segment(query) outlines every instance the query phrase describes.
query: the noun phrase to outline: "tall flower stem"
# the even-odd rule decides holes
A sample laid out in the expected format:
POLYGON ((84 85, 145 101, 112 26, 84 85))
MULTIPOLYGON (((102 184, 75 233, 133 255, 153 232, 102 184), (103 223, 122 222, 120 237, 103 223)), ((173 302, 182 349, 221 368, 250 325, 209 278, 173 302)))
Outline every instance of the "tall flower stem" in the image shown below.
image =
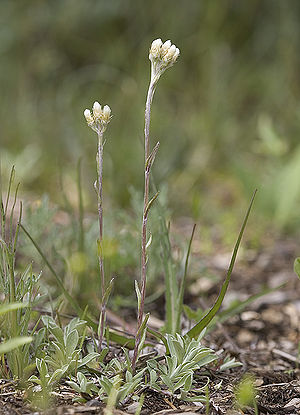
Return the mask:
POLYGON ((147 248, 151 241, 151 235, 148 243, 147 240, 147 227, 148 215, 151 205, 157 197, 158 193, 149 200, 150 172, 159 146, 158 142, 150 152, 150 129, 151 107, 153 98, 158 80, 164 71, 175 63, 180 53, 179 49, 172 45, 170 40, 163 43, 161 39, 157 39, 152 42, 149 54, 149 59, 151 62, 151 78, 148 90, 146 102, 144 135, 145 141, 145 157, 144 180, 144 202, 142 224, 141 259, 141 289, 137 287, 138 305, 138 318, 136 339, 132 364, 132 371, 135 372, 141 342, 142 337, 145 338, 146 320, 143 321, 143 317, 146 291, 147 269, 147 248))
POLYGON ((141 298, 138 312, 137 333, 132 364, 132 370, 135 371, 138 354, 138 350, 141 338, 140 330, 143 320, 144 308, 146 291, 147 269, 147 251, 146 253, 147 245, 147 226, 149 207, 149 197, 150 175, 152 163, 149 163, 150 149, 150 129, 151 107, 156 85, 157 82, 151 79, 147 95, 145 111, 145 119, 144 136, 145 142, 144 146, 145 154, 144 183, 144 201, 143 208, 142 229, 141 252, 141 298))
POLYGON ((100 316, 98 336, 99 336, 99 352, 101 349, 103 338, 105 322, 106 312, 106 305, 104 300, 105 292, 105 277, 104 272, 103 249, 103 199, 102 192, 103 186, 103 145, 104 147, 103 138, 103 131, 100 130, 98 133, 98 143, 96 159, 97 169, 97 181, 95 184, 95 188, 97 195, 98 218, 99 226, 98 254, 99 269, 100 273, 101 289, 101 303, 100 316))
POLYGON ((97 174, 97 179, 94 185, 97 196, 98 217, 99 225, 99 238, 97 242, 98 246, 98 257, 101 287, 101 307, 98 328, 99 347, 99 352, 101 352, 106 316, 106 308, 107 298, 111 289, 113 279, 106 290, 105 285, 104 265, 103 246, 103 199, 102 195, 103 181, 103 150, 105 142, 103 136, 111 117, 111 109, 107 104, 102 108, 98 101, 94 101, 92 114, 89 109, 84 109, 84 116, 90 128, 97 133, 98 142, 96 158, 97 174))

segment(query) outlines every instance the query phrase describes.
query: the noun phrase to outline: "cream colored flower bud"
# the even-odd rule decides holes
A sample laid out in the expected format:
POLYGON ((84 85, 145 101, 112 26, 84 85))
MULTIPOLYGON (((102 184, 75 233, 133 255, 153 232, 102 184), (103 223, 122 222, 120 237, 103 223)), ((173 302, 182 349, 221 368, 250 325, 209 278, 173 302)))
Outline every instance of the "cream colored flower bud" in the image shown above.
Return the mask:
POLYGON ((86 120, 88 124, 92 124, 94 123, 94 119, 92 115, 90 110, 89 109, 85 109, 84 114, 86 120))
POLYGON ((165 41, 161 47, 161 55, 163 58, 168 51, 171 46, 172 45, 170 40, 167 40, 166 43, 165 41))
POLYGON ((102 111, 100 103, 96 101, 95 103, 94 101, 93 108, 93 115, 95 119, 95 120, 99 120, 102 114, 102 111))
POLYGON ((176 48, 175 52, 172 58, 172 62, 175 63, 180 53, 180 52, 179 48, 176 48))
POLYGON ((109 106, 107 105, 105 105, 102 111, 102 117, 103 121, 108 122, 109 122, 111 113, 111 110, 109 106))
POLYGON ((172 61, 173 59, 173 57, 176 52, 176 46, 174 45, 172 45, 168 50, 166 54, 163 59, 164 59, 165 62, 172 61))
POLYGON ((160 56, 161 47, 163 43, 161 39, 157 39, 152 42, 149 54, 149 58, 151 61, 155 59, 158 59, 160 56))

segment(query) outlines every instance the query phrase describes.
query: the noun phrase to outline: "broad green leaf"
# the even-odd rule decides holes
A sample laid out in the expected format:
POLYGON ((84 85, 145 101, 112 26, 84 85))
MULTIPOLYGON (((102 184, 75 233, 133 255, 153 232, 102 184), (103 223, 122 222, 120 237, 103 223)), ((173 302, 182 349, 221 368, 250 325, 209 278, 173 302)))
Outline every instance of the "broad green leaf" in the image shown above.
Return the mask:
POLYGON ((78 344, 79 339, 79 335, 77 331, 78 330, 74 330, 70 333, 69 333, 66 339, 66 353, 68 357, 71 357, 76 348, 78 344))
POLYGON ((179 365, 183 360, 185 352, 184 348, 180 345, 180 343, 169 335, 166 335, 168 343, 170 355, 173 357, 174 356, 176 356, 178 360, 179 365))
POLYGON ((49 380, 49 384, 58 382, 61 379, 65 372, 65 370, 61 369, 56 369, 52 375, 51 376, 49 380))
POLYGON ((39 385, 41 385, 41 381, 37 376, 33 375, 28 379, 28 381, 36 383, 39 385))
POLYGON ((207 327, 210 322, 219 310, 221 306, 227 290, 231 277, 238 251, 243 234, 249 217, 256 193, 256 190, 253 195, 248 209, 245 217, 239 234, 234 248, 229 267, 226 278, 223 284, 219 295, 214 305, 206 315, 185 335, 193 338, 197 337, 203 329, 207 327))
POLYGON ((81 391, 80 387, 73 381, 66 381, 67 384, 77 392, 80 393, 81 391))
POLYGON ((186 377, 185 382, 183 386, 183 390, 184 392, 188 392, 191 388, 193 380, 193 376, 194 375, 190 374, 186 377))
MULTIPOLYGON (((83 366, 91 362, 91 361, 95 359, 99 356, 101 355, 97 354, 99 353, 93 352, 91 353, 90 353, 84 357, 78 365, 78 368, 83 366)), ((107 355, 107 352, 106 353, 107 355)))
POLYGON ((37 357, 36 361, 36 365, 39 372, 41 378, 45 378, 48 373, 48 369, 46 363, 44 359, 38 359, 37 357))

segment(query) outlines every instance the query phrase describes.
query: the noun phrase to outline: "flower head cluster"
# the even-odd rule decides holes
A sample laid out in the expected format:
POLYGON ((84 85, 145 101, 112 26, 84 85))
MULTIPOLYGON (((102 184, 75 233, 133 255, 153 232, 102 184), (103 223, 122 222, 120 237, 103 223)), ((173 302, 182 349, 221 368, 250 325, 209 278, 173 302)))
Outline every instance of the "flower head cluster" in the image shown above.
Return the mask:
POLYGON ((161 39, 157 39, 152 42, 151 47, 149 53, 149 58, 151 62, 152 70, 152 77, 158 79, 163 72, 168 68, 172 66, 176 61, 181 51, 169 40, 163 43, 161 39))
POLYGON ((91 127, 94 131, 98 133, 102 133, 106 130, 107 126, 110 121, 111 117, 111 111, 110 106, 106 105, 102 108, 98 101, 94 102, 92 112, 88 109, 85 109, 84 114, 86 120, 89 127, 91 127))

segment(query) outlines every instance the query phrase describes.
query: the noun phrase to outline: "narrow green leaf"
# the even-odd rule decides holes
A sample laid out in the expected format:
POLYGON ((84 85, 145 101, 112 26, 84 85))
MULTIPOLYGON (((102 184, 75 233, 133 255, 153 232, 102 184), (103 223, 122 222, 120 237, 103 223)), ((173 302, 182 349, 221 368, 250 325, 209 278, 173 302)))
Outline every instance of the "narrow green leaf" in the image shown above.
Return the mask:
POLYGON ((148 158, 147 159, 145 166, 145 170, 151 171, 150 170, 151 168, 155 159, 157 152, 159 148, 160 143, 158 142, 157 142, 150 154, 148 158))
POLYGON ((149 319, 150 315, 150 313, 147 313, 145 316, 143 321, 136 335, 136 337, 141 336, 141 339, 144 335, 145 332, 146 334, 147 323, 149 319))
POLYGON ((11 169, 10 177, 9 178, 8 189, 6 199, 4 211, 4 215, 6 218, 8 208, 8 204, 10 196, 12 185, 14 181, 15 175, 15 166, 13 165, 11 169))
POLYGON ((12 303, 8 304, 5 304, 0 306, 0 315, 4 314, 10 311, 19 309, 21 308, 28 307, 28 303, 12 303))
POLYGON ((298 275, 298 276, 300 280, 300 257, 296 258, 296 259, 294 263, 294 270, 297 275, 298 275))
MULTIPOLYGON (((246 300, 242 301, 238 301, 236 302, 225 310, 219 313, 218 318, 217 316, 217 321, 221 323, 225 322, 229 318, 242 312, 247 306, 263 296, 273 292, 276 292, 282 288, 286 283, 284 283, 280 285, 273 288, 265 288, 260 291, 260 292, 249 297, 246 300)), ((211 325, 210 323, 208 330, 211 330, 213 326, 213 320, 211 325)))
MULTIPOLYGON (((20 226, 26 235, 31 241, 44 261, 48 268, 55 278, 58 284, 66 298, 72 307, 78 314, 80 316, 84 314, 83 310, 80 307, 64 287, 62 281, 47 259, 37 243, 36 243, 32 237, 22 224, 20 226)), ((132 348, 134 347, 134 339, 131 339, 124 335, 118 334, 114 332, 110 331, 110 337, 111 341, 115 342, 123 346, 127 345, 127 347, 132 348)), ((90 326, 96 331, 98 326, 96 322, 91 319, 87 314, 85 318, 90 326)))
POLYGON ((109 283, 106 289, 105 290, 105 291, 103 299, 103 304, 105 304, 106 306, 107 303, 112 290, 114 281, 114 278, 112 278, 109 283))
POLYGON ((49 262, 39 246, 32 237, 22 224, 20 224, 21 229, 23 230, 26 235, 31 241, 36 249, 55 278, 60 288, 64 294, 66 298, 75 311, 79 314, 77 315, 82 315, 83 312, 79 306, 65 288, 61 279, 56 272, 52 266, 49 262))
MULTIPOLYGON (((20 183, 18 183, 15 190, 14 199, 11 209, 9 224, 9 239, 12 240, 13 240, 13 222, 14 212, 17 200, 18 191, 20 186, 20 183)), ((21 221, 22 211, 22 203, 20 202, 21 207, 20 212, 19 218, 19 222, 21 221)))
POLYGON ((154 202, 157 198, 158 197, 160 192, 158 191, 151 199, 148 204, 145 210, 144 217, 146 218, 148 215, 150 209, 154 202))
POLYGON ((247 223, 254 200, 257 191, 255 190, 245 217, 239 234, 236 242, 230 263, 226 278, 223 284, 219 295, 215 303, 208 313, 185 335, 195 339, 200 333, 210 322, 219 310, 221 306, 228 287, 239 248, 242 237, 247 223))
POLYGON ((194 224, 192 230, 191 236, 189 242, 186 257, 184 271, 183 277, 181 281, 180 286, 178 298, 176 314, 177 314, 176 319, 176 332, 180 332, 180 322, 183 309, 183 302, 185 287, 187 274, 189 259, 192 243, 196 227, 196 224, 194 224))
POLYGON ((135 289, 137 298, 138 306, 138 310, 140 309, 141 299, 141 293, 138 282, 139 281, 135 280, 135 289))
POLYGON ((83 196, 82 191, 81 170, 81 166, 82 158, 80 157, 77 164, 77 191, 78 195, 79 215, 79 222, 78 243, 78 248, 79 252, 84 252, 85 248, 85 238, 83 222, 84 217, 83 196))
POLYGON ((150 236, 146 244, 146 250, 151 246, 152 240, 152 235, 150 232, 150 236))
POLYGON ((33 340, 32 337, 24 336, 19 336, 21 337, 16 337, 3 342, 0 345, 0 355, 7 353, 16 348, 31 342, 33 340))
MULTIPOLYGON (((176 325, 177 321, 176 314, 176 306, 178 295, 177 279, 174 270, 174 265, 169 234, 169 228, 167 225, 162 212, 161 214, 160 220, 161 226, 161 231, 160 235, 162 252, 162 258, 165 276, 164 278, 165 282, 165 311, 166 309, 165 326, 164 331, 170 334, 176 334, 176 325)), ((159 208, 160 206, 159 202, 158 204, 159 208)))

